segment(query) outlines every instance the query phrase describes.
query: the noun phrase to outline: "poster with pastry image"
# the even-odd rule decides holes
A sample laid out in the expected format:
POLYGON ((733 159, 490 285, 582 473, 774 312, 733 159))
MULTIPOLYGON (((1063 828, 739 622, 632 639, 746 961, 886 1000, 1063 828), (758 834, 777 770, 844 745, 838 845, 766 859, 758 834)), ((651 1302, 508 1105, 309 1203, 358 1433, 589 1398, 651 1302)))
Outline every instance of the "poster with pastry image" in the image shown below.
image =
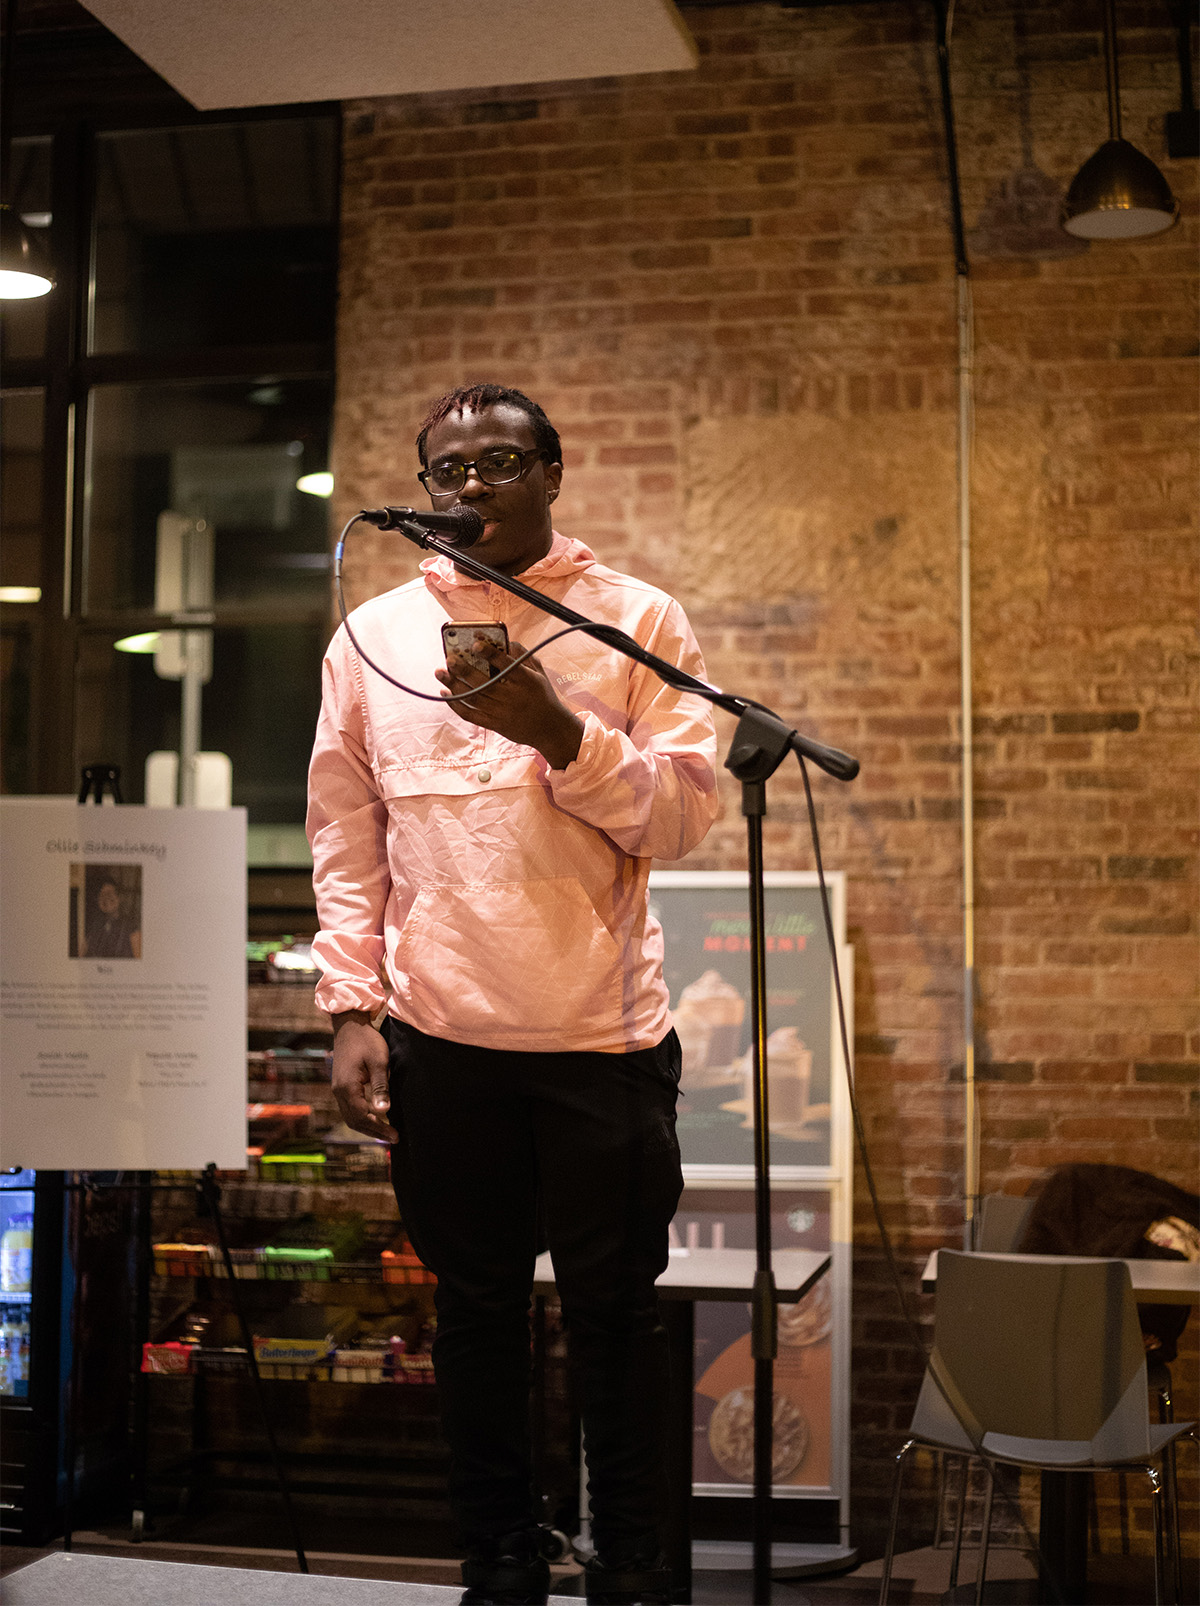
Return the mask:
MULTIPOLYGON (((828 1488, 832 1477, 830 1393, 831 1377, 829 1331, 819 1340, 800 1346, 784 1345, 782 1333, 774 1373, 773 1446, 773 1483, 780 1487, 828 1488)), ((696 1382, 697 1429, 693 1444, 693 1481, 697 1484, 753 1484, 753 1363, 748 1330, 729 1345, 696 1382)))
MULTIPOLYGON (((835 1284, 844 1267, 831 1267, 799 1302, 778 1306, 778 1350, 774 1368, 773 1481, 777 1490, 809 1494, 830 1493, 836 1484, 835 1425, 839 1421, 834 1382, 835 1284)), ((753 1484, 753 1364, 750 1333, 750 1306, 742 1301, 702 1301, 695 1307, 693 1410, 693 1486, 699 1494, 730 1494, 753 1484)), ((751 1249, 754 1241, 754 1196, 752 1190, 733 1191, 715 1187, 687 1187, 672 1229, 672 1243, 693 1254, 711 1245, 751 1249)), ((830 1198, 825 1190, 781 1188, 772 1190, 772 1242, 779 1248, 829 1249, 831 1239, 830 1198)))
MULTIPOLYGON (((750 920, 747 879, 743 874, 654 872, 650 882, 650 910, 663 929, 665 978, 669 989, 673 1023, 683 1050, 677 1126, 684 1166, 753 1166, 753 1076, 750 920)), ((776 873, 765 878, 768 1110, 773 1165, 789 1168, 830 1165, 834 1066, 839 1067, 830 955, 819 891, 811 875, 776 873)), ((841 874, 827 876, 840 962, 844 937, 844 886, 841 874)))

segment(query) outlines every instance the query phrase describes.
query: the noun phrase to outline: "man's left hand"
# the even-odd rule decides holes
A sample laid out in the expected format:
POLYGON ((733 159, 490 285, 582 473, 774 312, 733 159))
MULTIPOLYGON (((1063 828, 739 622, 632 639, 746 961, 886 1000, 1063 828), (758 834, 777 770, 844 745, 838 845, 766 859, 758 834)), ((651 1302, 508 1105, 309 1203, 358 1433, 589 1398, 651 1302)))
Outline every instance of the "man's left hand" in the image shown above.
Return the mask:
MULTIPOLYGON (((562 701, 536 658, 530 658, 494 685, 450 706, 463 721, 494 731, 515 742, 537 748, 553 769, 563 769, 577 757, 583 734, 583 721, 562 701)), ((482 686, 489 677, 474 667, 460 653, 450 652, 445 669, 435 670, 436 679, 452 693, 460 694, 482 686)), ((511 642, 507 652, 493 643, 476 636, 472 651, 489 662, 493 674, 516 661, 526 650, 519 642, 511 642)))

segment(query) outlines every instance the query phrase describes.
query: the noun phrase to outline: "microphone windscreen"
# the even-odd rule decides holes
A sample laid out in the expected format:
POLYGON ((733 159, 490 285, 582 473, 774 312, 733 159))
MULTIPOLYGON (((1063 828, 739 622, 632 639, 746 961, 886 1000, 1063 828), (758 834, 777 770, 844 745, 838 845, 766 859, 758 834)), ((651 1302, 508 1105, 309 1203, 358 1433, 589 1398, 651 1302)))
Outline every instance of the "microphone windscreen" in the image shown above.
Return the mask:
POLYGON ((456 528, 448 538, 450 544, 458 548, 467 548, 475 544, 484 532, 484 520, 476 509, 460 504, 448 510, 455 523, 456 528))

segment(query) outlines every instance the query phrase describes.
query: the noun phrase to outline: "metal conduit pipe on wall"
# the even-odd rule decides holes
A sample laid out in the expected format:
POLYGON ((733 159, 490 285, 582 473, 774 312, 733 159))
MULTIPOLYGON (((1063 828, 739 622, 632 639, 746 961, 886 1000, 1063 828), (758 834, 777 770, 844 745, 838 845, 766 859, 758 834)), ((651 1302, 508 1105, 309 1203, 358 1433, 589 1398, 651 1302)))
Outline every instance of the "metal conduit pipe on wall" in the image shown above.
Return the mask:
POLYGON ((963 862, 963 966, 962 989, 964 1112, 963 1150, 964 1200, 963 1246, 973 1248, 979 1189, 980 1142, 975 1077, 975 902, 973 763, 973 679, 971 593, 972 563, 971 534, 971 467, 974 425, 974 337, 973 304, 963 222, 950 75, 950 44, 954 0, 947 9, 942 0, 934 0, 937 32, 937 55, 947 159, 947 170, 956 273, 957 365, 956 473, 960 606, 961 829, 963 862))

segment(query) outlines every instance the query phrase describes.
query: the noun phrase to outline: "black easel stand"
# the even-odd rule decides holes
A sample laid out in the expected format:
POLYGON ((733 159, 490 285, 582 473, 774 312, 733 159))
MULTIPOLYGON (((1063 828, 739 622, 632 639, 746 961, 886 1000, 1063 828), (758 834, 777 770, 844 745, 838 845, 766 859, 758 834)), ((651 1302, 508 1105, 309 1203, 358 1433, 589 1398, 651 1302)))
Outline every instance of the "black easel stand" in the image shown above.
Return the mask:
POLYGON ((123 802, 120 786, 121 771, 119 766, 108 764, 91 764, 83 767, 77 800, 81 805, 90 802, 98 805, 103 803, 107 793, 111 798, 113 803, 119 805, 123 802))
MULTIPOLYGON (((71 1313, 71 1362, 67 1385, 63 1445, 65 1476, 63 1518, 63 1551, 70 1554, 73 1543, 75 1500, 77 1477, 77 1424, 79 1415, 81 1367, 82 1246, 85 1236, 84 1220, 87 1208, 88 1188, 86 1182, 80 1190, 77 1208, 72 1212, 73 1220, 69 1233, 74 1262, 74 1282, 71 1313)), ((77 803, 102 805, 108 796, 114 805, 121 804, 120 767, 112 764, 98 763, 82 767, 77 803)))
POLYGON ((309 1569, 291 1499, 290 1491, 270 1415, 255 1352, 253 1338, 244 1310, 226 1237, 223 1219, 220 1209, 220 1190, 216 1180, 216 1163, 210 1163, 201 1174, 198 1187, 213 1222, 227 1277, 230 1281, 231 1297, 246 1353, 257 1401, 300 1573, 307 1574, 309 1569))
MULTIPOLYGON (((253 1343, 225 1235, 215 1163, 207 1165, 196 1186, 212 1219, 225 1269, 279 1490, 300 1572, 309 1573, 284 1468, 267 1405, 253 1343)), ((67 1469, 64 1512, 64 1552, 72 1549, 76 1475, 75 1467, 79 1394, 81 1290, 77 1284, 72 1308, 72 1361, 63 1445, 67 1469)), ((148 1392, 140 1368, 136 1373, 131 1424, 134 1454, 132 1497, 133 1539, 138 1542, 144 1535, 147 1503, 148 1392)), ((135 1320, 140 1335, 148 1328, 151 1245, 151 1196, 154 1189, 150 1171, 136 1173, 137 1235, 135 1282, 135 1320)), ((83 767, 77 802, 102 805, 108 795, 114 804, 121 804, 120 766, 98 763, 83 767)), ((77 1267, 81 1262, 82 1219, 90 1186, 86 1181, 73 1186, 81 1193, 75 1239, 77 1267)))
POLYGON ((752 1354, 754 1362, 753 1600, 761 1606, 771 1601, 771 1534, 774 1360, 777 1350, 777 1301, 771 1261, 771 1232, 766 1028, 765 903, 761 821, 766 812, 766 782, 790 750, 836 778, 849 781, 859 773, 859 764, 852 756, 803 736, 761 705, 722 691, 648 651, 618 627, 597 623, 430 534, 418 524, 397 517, 394 527, 414 544, 450 559, 464 573, 494 584, 650 668, 667 684, 696 694, 740 718, 725 765, 742 783, 742 810, 747 821, 751 943, 754 1090, 753 1097, 756 1221, 756 1270, 752 1304, 752 1354))
MULTIPOLYGON (((196 1186, 214 1226, 242 1338, 299 1571, 307 1575, 309 1570, 254 1350, 253 1337, 245 1314, 225 1234, 215 1163, 210 1163, 200 1175, 196 1186)), ((77 1415, 79 1406, 80 1326, 81 1291, 77 1280, 72 1311, 72 1362, 64 1436, 64 1456, 66 1468, 63 1551, 72 1551, 76 1475, 77 1415)), ((147 1496, 146 1456, 148 1404, 143 1378, 137 1373, 141 1387, 135 1385, 132 1423, 134 1447, 132 1485, 134 1542, 141 1540, 145 1535, 147 1496)), ((136 1322, 148 1316, 150 1232, 150 1200, 156 1188, 149 1172, 138 1172, 133 1184, 137 1205, 136 1322)), ((96 1186, 85 1178, 66 1186, 80 1197, 72 1238, 76 1247, 75 1264, 80 1265, 78 1247, 84 1236, 83 1218, 89 1196, 96 1186)))

